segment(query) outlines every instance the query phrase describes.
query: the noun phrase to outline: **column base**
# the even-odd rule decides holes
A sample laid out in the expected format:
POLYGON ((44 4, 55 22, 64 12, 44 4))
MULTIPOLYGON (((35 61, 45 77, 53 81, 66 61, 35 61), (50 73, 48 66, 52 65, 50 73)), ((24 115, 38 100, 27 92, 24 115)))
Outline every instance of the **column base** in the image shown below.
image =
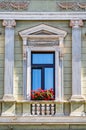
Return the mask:
POLYGON ((9 95, 4 95, 3 98, 4 101, 9 102, 14 102, 15 100, 14 96, 12 95, 11 95, 7 94, 9 95))
POLYGON ((73 95, 70 100, 71 101, 79 102, 84 101, 85 101, 85 97, 81 95, 73 95))

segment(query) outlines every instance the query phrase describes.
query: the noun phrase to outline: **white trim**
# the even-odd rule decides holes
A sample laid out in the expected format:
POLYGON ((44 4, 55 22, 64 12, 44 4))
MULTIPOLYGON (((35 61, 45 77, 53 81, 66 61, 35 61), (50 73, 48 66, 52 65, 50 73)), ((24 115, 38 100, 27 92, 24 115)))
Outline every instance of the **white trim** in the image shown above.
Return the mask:
POLYGON ((60 94, 60 82, 58 74, 59 74, 59 54, 58 50, 55 50, 55 100, 57 100, 61 99, 60 94), (58 86, 59 86, 59 87, 58 88, 58 86))
POLYGON ((32 99, 31 98, 31 48, 27 48, 27 80, 26 78, 27 82, 26 80, 27 84, 26 95, 28 100, 32 99))
POLYGON ((37 52, 41 51, 45 52, 46 51, 54 51, 55 53, 55 62, 56 60, 55 65, 55 89, 56 91, 55 96, 56 96, 55 100, 59 100, 60 101, 61 100, 61 96, 58 95, 61 95, 61 84, 60 87, 58 83, 60 83, 60 79, 58 75, 59 75, 59 69, 58 71, 59 65, 59 46, 56 51, 56 47, 48 47, 44 46, 46 47, 28 47, 28 51, 29 49, 28 54, 29 55, 27 59, 27 63, 29 63, 29 65, 27 65, 27 88, 28 88, 27 91, 28 95, 27 100, 29 96, 30 98, 31 88, 31 87, 29 89, 28 86, 31 86, 31 58, 30 59, 31 55, 31 53, 30 55, 31 51, 37 51, 37 52))
POLYGON ((56 28, 43 24, 36 26, 29 29, 27 29, 23 31, 19 32, 20 36, 23 37, 32 37, 32 38, 41 36, 42 37, 44 38, 45 37, 53 36, 51 37, 55 38, 53 37, 58 38, 60 34, 61 35, 64 37, 66 36, 67 32, 60 29, 56 28), (47 31, 52 33, 52 35, 34 35, 35 32, 42 31, 42 30, 47 31), (54 33, 54 34, 53 35, 53 33, 54 33), (31 36, 31 34, 32 34, 32 35, 31 36), (55 35, 56 34, 58 35, 55 35))
POLYGON ((72 20, 70 19, 75 20, 73 19, 78 20, 79 19, 86 20, 86 12, 0 12, 0 17, 1 21, 3 19, 8 19, 23 20, 72 20))

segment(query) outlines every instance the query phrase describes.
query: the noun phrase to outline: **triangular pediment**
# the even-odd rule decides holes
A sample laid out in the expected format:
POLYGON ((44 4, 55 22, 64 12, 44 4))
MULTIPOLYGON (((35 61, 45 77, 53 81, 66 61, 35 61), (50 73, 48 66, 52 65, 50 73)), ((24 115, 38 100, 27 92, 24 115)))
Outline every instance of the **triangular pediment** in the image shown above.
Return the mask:
POLYGON ((54 27, 53 27, 43 24, 36 26, 22 31, 20 32, 19 33, 21 37, 26 37, 24 36, 28 37, 30 35, 60 35, 64 37, 66 36, 67 32, 54 27))
POLYGON ((32 35, 57 35, 54 33, 50 32, 46 30, 42 30, 29 34, 32 35))

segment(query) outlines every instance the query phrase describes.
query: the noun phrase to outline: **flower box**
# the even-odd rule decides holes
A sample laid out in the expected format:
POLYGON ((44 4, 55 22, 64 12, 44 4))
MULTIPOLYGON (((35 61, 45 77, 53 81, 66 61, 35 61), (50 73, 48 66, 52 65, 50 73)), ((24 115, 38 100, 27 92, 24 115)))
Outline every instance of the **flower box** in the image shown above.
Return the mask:
POLYGON ((34 100, 54 100, 54 90, 52 88, 48 90, 37 89, 39 90, 32 90, 31 93, 31 99, 34 100))

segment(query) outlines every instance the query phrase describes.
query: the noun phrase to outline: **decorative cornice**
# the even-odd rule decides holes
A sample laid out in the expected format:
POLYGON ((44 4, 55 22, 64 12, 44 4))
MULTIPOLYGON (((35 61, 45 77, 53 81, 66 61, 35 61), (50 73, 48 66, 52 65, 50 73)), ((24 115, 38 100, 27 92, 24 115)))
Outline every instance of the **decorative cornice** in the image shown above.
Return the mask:
POLYGON ((0 2, 0 9, 3 9, 8 10, 13 9, 20 10, 20 9, 24 10, 28 8, 29 2, 17 2, 19 1, 15 2, 6 2, 2 1, 4 2, 0 2))
POLYGON ((8 28, 15 26, 16 26, 16 24, 15 20, 3 20, 3 24, 2 22, 3 26, 10 27, 8 28))
POLYGON ((79 26, 83 26, 83 21, 81 20, 71 20, 70 22, 70 26, 73 27, 78 28, 79 26))
POLYGON ((8 19, 9 20, 13 19, 18 20, 72 20, 70 19, 75 20, 80 20, 78 19, 86 20, 86 12, 0 12, 0 20, 4 20, 2 19, 7 20, 8 19))

